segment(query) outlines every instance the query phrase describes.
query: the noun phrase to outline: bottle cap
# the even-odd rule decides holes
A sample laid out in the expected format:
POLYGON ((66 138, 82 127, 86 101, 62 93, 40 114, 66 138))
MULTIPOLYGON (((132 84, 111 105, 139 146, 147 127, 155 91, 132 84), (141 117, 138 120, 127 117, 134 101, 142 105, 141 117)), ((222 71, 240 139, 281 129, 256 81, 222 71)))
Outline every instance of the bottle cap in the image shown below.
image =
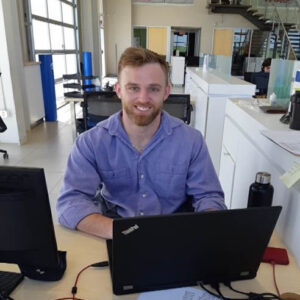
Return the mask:
POLYGON ((271 183, 270 182, 271 174, 270 174, 266 172, 258 172, 256 175, 256 180, 255 178, 256 183, 267 184, 271 183))

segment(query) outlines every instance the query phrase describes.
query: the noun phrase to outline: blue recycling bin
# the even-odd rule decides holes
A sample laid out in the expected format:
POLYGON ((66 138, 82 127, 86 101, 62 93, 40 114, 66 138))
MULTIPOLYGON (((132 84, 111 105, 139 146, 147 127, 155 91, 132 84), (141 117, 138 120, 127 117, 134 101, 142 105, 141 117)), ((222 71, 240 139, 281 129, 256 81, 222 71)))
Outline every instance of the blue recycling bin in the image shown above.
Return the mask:
MULTIPOLYGON (((82 56, 83 70, 83 75, 86 76, 92 76, 92 59, 91 52, 82 52, 82 56)), ((86 79, 83 81, 84 85, 90 85, 92 84, 92 80, 90 79, 86 79)))
POLYGON ((53 66, 52 55, 39 55, 39 61, 41 62, 40 66, 41 74, 42 86, 44 102, 45 114, 45 120, 48 121, 57 121, 57 109, 56 104, 55 83, 54 79, 53 66))

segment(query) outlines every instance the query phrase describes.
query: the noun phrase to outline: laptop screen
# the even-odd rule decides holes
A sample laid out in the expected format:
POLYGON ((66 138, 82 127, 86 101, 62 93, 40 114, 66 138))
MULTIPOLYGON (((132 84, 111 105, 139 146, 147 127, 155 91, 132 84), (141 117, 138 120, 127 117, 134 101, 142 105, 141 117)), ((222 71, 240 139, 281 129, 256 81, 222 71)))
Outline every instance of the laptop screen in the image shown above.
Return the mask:
POLYGON ((146 216, 113 220, 113 240, 108 242, 111 246, 109 258, 110 259, 113 290, 115 294, 122 294, 185 286, 196 285, 199 280, 205 283, 224 282, 254 278, 258 269, 262 256, 271 236, 282 207, 262 207, 258 208, 238 209, 219 211, 152 216, 146 216))

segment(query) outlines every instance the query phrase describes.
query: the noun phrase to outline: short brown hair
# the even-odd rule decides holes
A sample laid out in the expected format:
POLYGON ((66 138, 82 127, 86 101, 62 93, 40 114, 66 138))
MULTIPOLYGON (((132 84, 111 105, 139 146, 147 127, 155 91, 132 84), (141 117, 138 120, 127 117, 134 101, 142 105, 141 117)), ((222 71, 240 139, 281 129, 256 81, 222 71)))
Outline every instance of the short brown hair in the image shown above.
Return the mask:
POLYGON ((166 79, 166 83, 168 83, 168 65, 164 58, 160 55, 150 50, 142 48, 128 47, 123 53, 119 61, 118 68, 118 78, 120 81, 120 74, 123 69, 127 66, 137 67, 142 66, 149 63, 159 63, 165 75, 166 79))
POLYGON ((267 67, 271 66, 271 60, 273 59, 269 58, 266 58, 263 62, 261 68, 262 71, 264 71, 264 68, 267 67))

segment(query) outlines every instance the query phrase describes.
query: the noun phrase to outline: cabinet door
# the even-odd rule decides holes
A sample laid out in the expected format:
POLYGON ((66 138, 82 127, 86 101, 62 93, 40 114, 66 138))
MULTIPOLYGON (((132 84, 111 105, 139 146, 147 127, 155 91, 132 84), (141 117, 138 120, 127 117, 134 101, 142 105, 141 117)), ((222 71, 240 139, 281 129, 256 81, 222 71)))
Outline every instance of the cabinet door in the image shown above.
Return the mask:
POLYGON ((167 28, 165 27, 148 27, 148 49, 153 51, 161 55, 166 55, 167 49, 167 28))
POLYGON ((222 147, 223 130, 224 124, 225 113, 225 109, 227 98, 225 97, 219 97, 209 96, 206 120, 206 133, 205 138, 208 149, 214 166, 217 173, 219 173, 220 163, 220 159, 222 147))
POLYGON ((227 207, 227 208, 231 208, 232 191, 234 182, 235 164, 235 162, 230 154, 224 145, 223 144, 221 155, 221 159, 219 177, 220 182, 224 192, 225 199, 225 203, 227 207))
POLYGON ((190 78, 190 74, 188 70, 186 71, 185 80, 185 86, 184 88, 185 94, 191 94, 190 90, 191 90, 190 86, 191 82, 190 84, 191 79, 190 78))
POLYGON ((195 94, 195 100, 194 107, 195 113, 194 111, 195 119, 195 123, 194 127, 199 130, 202 134, 205 139, 206 135, 206 130, 207 110, 208 97, 207 95, 200 87, 196 86, 196 88, 194 92, 195 94))
POLYGON ((184 74, 185 62, 185 58, 183 57, 172 56, 171 59, 171 83, 174 85, 183 85, 184 83, 184 74))
POLYGON ((196 88, 195 84, 192 80, 189 72, 187 72, 186 77, 185 88, 185 92, 186 94, 190 94, 190 98, 192 106, 193 106, 193 110, 191 113, 191 117, 190 126, 195 127, 195 104, 196 92, 196 88))

